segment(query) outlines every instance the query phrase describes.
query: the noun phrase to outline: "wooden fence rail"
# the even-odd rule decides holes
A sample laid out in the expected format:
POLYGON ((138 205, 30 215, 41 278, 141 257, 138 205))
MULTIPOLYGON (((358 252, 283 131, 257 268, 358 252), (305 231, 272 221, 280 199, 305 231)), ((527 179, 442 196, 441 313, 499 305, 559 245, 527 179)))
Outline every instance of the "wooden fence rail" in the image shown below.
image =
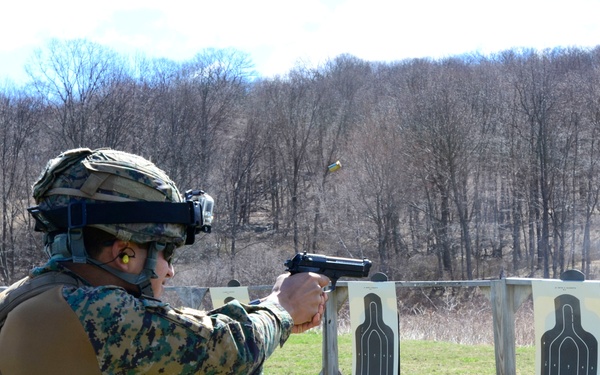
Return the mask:
MULTIPOLYGON (((455 287, 478 287, 490 298, 492 309, 496 371, 497 375, 516 375, 515 326, 514 314, 531 293, 531 283, 533 279, 527 279, 506 278, 506 279, 470 281, 395 281, 396 287, 401 288, 455 287)), ((337 312, 342 303, 347 299, 347 283, 338 282, 338 286, 328 301, 325 315, 323 331, 324 336, 323 345, 323 375, 339 375, 338 360, 337 335, 337 312)))

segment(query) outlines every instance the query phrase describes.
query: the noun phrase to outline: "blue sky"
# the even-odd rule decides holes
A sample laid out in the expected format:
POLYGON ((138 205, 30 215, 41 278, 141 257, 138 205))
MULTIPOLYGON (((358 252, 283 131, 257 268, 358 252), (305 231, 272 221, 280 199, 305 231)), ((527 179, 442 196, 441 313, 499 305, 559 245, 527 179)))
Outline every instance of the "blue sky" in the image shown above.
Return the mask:
POLYGON ((348 53, 367 61, 394 61, 420 57, 438 58, 473 52, 486 54, 519 47, 542 49, 553 47, 592 47, 600 44, 600 0, 371 0, 172 0, 107 0, 90 2, 78 0, 31 0, 11 1, 3 0, 0 7, 0 82, 8 79, 18 83, 25 78, 23 66, 34 50, 45 46, 49 38, 69 39, 84 38, 111 47, 121 53, 141 52, 150 57, 164 57, 179 61, 190 59, 204 48, 236 48, 249 54, 262 76, 285 74, 298 63, 314 66, 343 53, 348 53))

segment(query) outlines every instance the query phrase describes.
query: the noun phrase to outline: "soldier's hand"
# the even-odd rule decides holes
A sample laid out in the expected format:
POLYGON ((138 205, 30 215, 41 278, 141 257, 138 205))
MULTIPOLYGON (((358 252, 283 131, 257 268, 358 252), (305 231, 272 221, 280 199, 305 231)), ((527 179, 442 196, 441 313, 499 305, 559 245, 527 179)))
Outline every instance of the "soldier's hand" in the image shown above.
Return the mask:
POLYGON ((279 276, 274 286, 271 295, 267 298, 274 298, 292 316, 294 323, 293 333, 300 333, 319 325, 323 316, 325 306, 328 296, 322 289, 329 284, 329 279, 325 276, 314 273, 299 273, 292 275, 287 273, 279 276))

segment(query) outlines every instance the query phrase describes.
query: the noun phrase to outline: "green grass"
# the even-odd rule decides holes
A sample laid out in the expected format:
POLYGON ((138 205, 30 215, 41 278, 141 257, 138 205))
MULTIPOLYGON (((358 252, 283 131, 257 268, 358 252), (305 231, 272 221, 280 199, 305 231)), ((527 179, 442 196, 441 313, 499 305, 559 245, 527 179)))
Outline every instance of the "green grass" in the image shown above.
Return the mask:
MULTIPOLYGON (((496 375, 494 348, 490 345, 464 345, 445 342, 402 340, 400 344, 401 348, 401 374, 406 375, 427 375, 431 374, 458 375, 496 375)), ((304 334, 292 335, 283 348, 279 348, 267 362, 264 371, 264 375, 303 375, 320 374, 322 363, 322 334, 313 332, 309 332, 304 334)), ((352 375, 352 339, 350 333, 338 336, 339 366, 340 372, 344 375, 352 375)), ((517 374, 522 375, 535 373, 535 347, 517 347, 517 374)))

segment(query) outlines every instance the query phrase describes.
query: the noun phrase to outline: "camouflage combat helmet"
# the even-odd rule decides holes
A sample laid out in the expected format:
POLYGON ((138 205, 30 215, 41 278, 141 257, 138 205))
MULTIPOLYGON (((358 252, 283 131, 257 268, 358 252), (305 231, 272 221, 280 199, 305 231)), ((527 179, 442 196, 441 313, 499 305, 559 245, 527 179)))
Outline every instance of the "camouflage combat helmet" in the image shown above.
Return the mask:
POLYGON ((173 182, 165 173, 151 162, 139 156, 110 149, 97 149, 79 148, 64 152, 50 161, 33 187, 33 196, 37 205, 28 209, 36 221, 36 230, 45 232, 45 251, 58 261, 69 261, 94 264, 130 283, 139 286, 142 293, 152 295, 149 278, 157 277, 154 273, 158 252, 194 242, 195 235, 200 232, 211 232, 213 199, 201 190, 188 190, 183 197, 173 182), (127 274, 89 257, 84 245, 82 229, 87 226, 101 229, 124 241, 149 244, 149 250, 144 269, 139 275, 127 274))
MULTIPOLYGON (((142 157, 124 152, 108 149, 91 150, 86 148, 80 148, 65 152, 49 162, 39 179, 33 186, 33 196, 41 211, 67 206, 75 201, 84 201, 89 204, 100 201, 115 202, 142 201, 182 202, 183 198, 175 185, 163 171, 142 157)), ((185 241, 186 229, 182 224, 133 223, 129 224, 99 224, 91 225, 114 235, 121 240, 142 243, 157 241, 181 245, 185 241)))

